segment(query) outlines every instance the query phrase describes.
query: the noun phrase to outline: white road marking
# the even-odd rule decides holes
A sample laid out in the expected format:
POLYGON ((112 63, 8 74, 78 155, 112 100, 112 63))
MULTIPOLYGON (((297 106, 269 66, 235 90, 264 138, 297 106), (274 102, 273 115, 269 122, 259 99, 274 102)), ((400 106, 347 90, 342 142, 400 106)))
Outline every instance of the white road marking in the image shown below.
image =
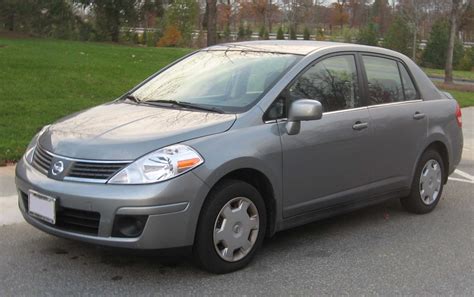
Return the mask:
POLYGON ((465 172, 458 169, 457 169, 453 172, 469 180, 474 182, 474 176, 471 175, 465 172))
POLYGON ((9 196, 0 197, 0 225, 7 225, 24 222, 23 218, 18 207, 18 197, 15 195, 9 196))
POLYGON ((472 181, 464 179, 454 178, 455 177, 450 177, 447 179, 454 181, 462 182, 467 183, 474 184, 474 181, 472 181))
POLYGON ((449 177, 448 179, 450 180, 462 182, 473 184, 474 184, 474 176, 471 175, 465 172, 458 169, 457 169, 453 172, 456 174, 464 178, 460 179, 462 178, 449 177))

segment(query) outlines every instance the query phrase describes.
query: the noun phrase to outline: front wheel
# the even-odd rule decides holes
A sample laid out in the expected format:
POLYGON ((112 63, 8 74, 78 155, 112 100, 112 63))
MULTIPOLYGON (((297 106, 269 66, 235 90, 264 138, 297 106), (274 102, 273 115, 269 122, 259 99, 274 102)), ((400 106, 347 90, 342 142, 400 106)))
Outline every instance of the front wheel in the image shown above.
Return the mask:
POLYGON ((266 211, 263 199, 258 191, 251 184, 236 180, 225 180, 219 184, 212 190, 203 207, 198 226, 193 254, 198 265, 208 271, 214 273, 228 273, 245 267, 252 259, 256 251, 261 245, 265 235, 266 223, 266 211))
POLYGON ((443 183, 445 176, 445 170, 442 159, 438 152, 433 150, 427 150, 422 156, 417 167, 412 185, 411 194, 407 197, 401 198, 401 205, 407 210, 414 213, 421 214, 431 212, 436 207, 441 197, 444 185, 443 183))

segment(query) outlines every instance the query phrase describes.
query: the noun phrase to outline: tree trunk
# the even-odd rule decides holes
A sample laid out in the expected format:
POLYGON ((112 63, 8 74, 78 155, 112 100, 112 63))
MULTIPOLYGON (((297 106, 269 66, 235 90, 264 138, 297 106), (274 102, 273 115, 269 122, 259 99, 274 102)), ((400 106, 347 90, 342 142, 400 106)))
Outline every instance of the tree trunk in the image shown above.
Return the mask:
POLYGON ((209 9, 207 1, 206 3, 205 10, 202 20, 202 24, 201 24, 203 28, 207 30, 208 25, 208 21, 209 9))
POLYGON ((9 31, 14 31, 15 27, 15 12, 11 12, 8 19, 9 19, 8 22, 7 26, 9 31))
POLYGON ((415 63, 416 62, 416 58, 417 42, 417 28, 415 23, 413 31, 413 48, 412 59, 415 63))
MULTIPOLYGON (((113 26, 113 27, 111 31, 111 38, 112 42, 119 42, 120 32, 120 27, 118 26, 113 26)), ((147 32, 143 33, 146 34, 146 33, 147 32)))
POLYGON ((207 44, 208 46, 215 45, 217 42, 217 30, 216 26, 217 10, 217 5, 216 0, 207 0, 208 13, 207 24, 207 44))
POLYGON ((459 4, 459 0, 453 0, 452 5, 450 19, 450 31, 448 45, 446 61, 445 68, 445 77, 444 82, 448 84, 453 84, 453 64, 454 46, 457 29, 457 16, 459 4))
MULTIPOLYGON (((227 0, 227 4, 229 8, 230 12, 227 19, 227 31, 228 29, 230 34, 231 22, 232 11, 231 4, 231 0, 227 0)), ((230 38, 232 40, 231 36, 227 37, 228 39, 230 38)), ((230 40, 225 40, 228 41, 230 40)))
POLYGON ((268 19, 268 28, 269 28, 268 32, 271 33, 272 31, 272 20, 273 16, 272 11, 272 0, 269 0, 269 10, 268 14, 269 12, 268 19))

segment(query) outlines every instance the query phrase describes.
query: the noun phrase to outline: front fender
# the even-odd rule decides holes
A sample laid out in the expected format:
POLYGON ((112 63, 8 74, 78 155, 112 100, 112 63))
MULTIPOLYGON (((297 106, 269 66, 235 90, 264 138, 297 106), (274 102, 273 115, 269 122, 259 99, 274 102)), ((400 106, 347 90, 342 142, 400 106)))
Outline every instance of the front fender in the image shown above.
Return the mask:
POLYGON ((236 170, 243 169, 253 169, 263 174, 270 182, 273 190, 276 209, 276 217, 277 221, 281 219, 282 185, 282 155, 280 138, 277 123, 262 124, 235 129, 234 128, 224 133, 204 137, 186 142, 186 144, 191 146, 199 152, 205 160, 203 164, 192 171, 206 184, 211 188, 220 180, 228 174, 236 170))

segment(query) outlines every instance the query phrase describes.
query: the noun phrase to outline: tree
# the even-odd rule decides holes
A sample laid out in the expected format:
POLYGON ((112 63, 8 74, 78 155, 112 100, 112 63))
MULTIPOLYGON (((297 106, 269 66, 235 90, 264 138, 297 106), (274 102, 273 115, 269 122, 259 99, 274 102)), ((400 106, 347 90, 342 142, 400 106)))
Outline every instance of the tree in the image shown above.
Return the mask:
POLYGON ((74 0, 75 2, 87 7, 91 7, 95 17, 95 24, 99 34, 102 39, 110 39, 114 42, 119 42, 120 28, 124 25, 129 24, 133 24, 137 17, 137 12, 136 8, 138 7, 140 0, 74 0))
POLYGON ((351 28, 355 27, 359 27, 362 25, 360 24, 365 24, 367 20, 367 14, 365 13, 367 8, 366 5, 368 0, 348 0, 347 7, 349 18, 350 26, 351 28))
POLYGON ((142 3, 140 8, 139 9, 139 16, 141 19, 145 28, 151 27, 155 27, 156 18, 159 17, 163 17, 165 12, 163 5, 163 0, 142 0, 142 3))
POLYGON ((303 35, 303 39, 306 40, 310 40, 310 31, 306 26, 304 29, 303 35))
POLYGON ((445 83, 452 84, 453 82, 453 65, 455 46, 456 35, 457 35, 459 24, 459 19, 462 14, 467 10, 469 5, 472 5, 472 0, 462 1, 464 0, 452 0, 452 4, 450 16, 450 26, 448 44, 445 66, 445 80, 444 78, 445 83))
MULTIPOLYGON (((448 50, 448 45, 450 32, 450 27, 448 21, 441 19, 434 23, 425 49, 423 55, 422 59, 424 65, 437 68, 444 68, 447 58, 448 50)), ((455 43, 453 50, 453 64, 457 64, 463 54, 463 47, 461 43, 456 38, 455 43)))
POLYGON ((378 40, 376 27, 374 23, 369 23, 368 25, 360 30, 358 35, 357 38, 357 43, 366 45, 377 46, 378 44, 378 40))
POLYGON ((255 16, 259 19, 260 19, 260 24, 265 27, 268 23, 268 13, 271 8, 269 5, 267 0, 253 0, 251 3, 252 8, 255 16))
POLYGON ((295 28, 294 28, 290 26, 289 31, 289 39, 292 40, 297 40, 297 34, 295 28))
POLYGON ((259 38, 263 40, 268 40, 269 38, 269 34, 265 27, 263 25, 260 29, 259 34, 259 38))
POLYGON ((281 26, 278 28, 277 35, 276 39, 279 40, 283 40, 285 39, 283 29, 281 26))
POLYGON ((192 0, 175 0, 168 8, 166 12, 166 20, 168 26, 175 26, 177 30, 181 33, 183 41, 189 45, 191 38, 192 31, 196 22, 196 18, 198 14, 198 6, 196 1, 192 0))
POLYGON ((389 16, 390 12, 387 0, 375 0, 372 6, 372 13, 371 11, 372 17, 372 21, 376 23, 378 26, 378 30, 382 36, 384 35, 386 28, 387 25, 389 21, 389 16))
POLYGON ((245 35, 246 39, 250 40, 252 36, 253 32, 250 26, 248 24, 245 30, 245 35))
POLYGON ((217 42, 217 0, 206 0, 207 22, 207 44, 208 46, 215 45, 217 42))
POLYGON ((392 23, 388 29, 387 33, 385 35, 383 45, 385 47, 397 51, 406 55, 411 55, 411 36, 412 36, 410 28, 406 21, 399 15, 397 15, 392 23))
POLYGON ((158 42, 157 46, 162 47, 173 47, 177 46, 181 44, 181 34, 179 30, 174 26, 170 24, 165 30, 163 35, 158 42))
POLYGON ((422 17, 422 4, 415 5, 415 0, 405 0, 400 3, 401 8, 401 12, 405 20, 410 24, 412 32, 412 60, 416 62, 417 39, 418 25, 420 24, 422 17))
POLYGON ((10 0, 0 0, 0 24, 6 29, 10 31, 15 31, 19 28, 29 29, 31 28, 30 24, 34 14, 33 12, 36 10, 35 2, 24 1, 10 0))
POLYGON ((337 2, 333 3, 333 23, 335 24, 339 24, 342 32, 343 27, 347 22, 348 24, 349 16, 345 10, 346 6, 346 0, 337 0, 337 2))
POLYGON ((78 17, 74 15, 73 8, 69 1, 61 0, 24 0, 20 1, 14 0, 0 0, 0 28, 4 28, 10 31, 19 31, 28 33, 37 36, 60 38, 68 38, 72 39, 77 37, 77 33, 80 29, 82 22, 78 17))
POLYGON ((218 30, 226 30, 226 28, 230 28, 228 29, 230 30, 232 14, 233 14, 231 2, 230 0, 227 0, 227 4, 221 2, 217 4, 217 26, 218 30))
POLYGON ((237 39, 240 41, 245 40, 246 36, 246 31, 243 25, 242 24, 239 26, 237 39))

